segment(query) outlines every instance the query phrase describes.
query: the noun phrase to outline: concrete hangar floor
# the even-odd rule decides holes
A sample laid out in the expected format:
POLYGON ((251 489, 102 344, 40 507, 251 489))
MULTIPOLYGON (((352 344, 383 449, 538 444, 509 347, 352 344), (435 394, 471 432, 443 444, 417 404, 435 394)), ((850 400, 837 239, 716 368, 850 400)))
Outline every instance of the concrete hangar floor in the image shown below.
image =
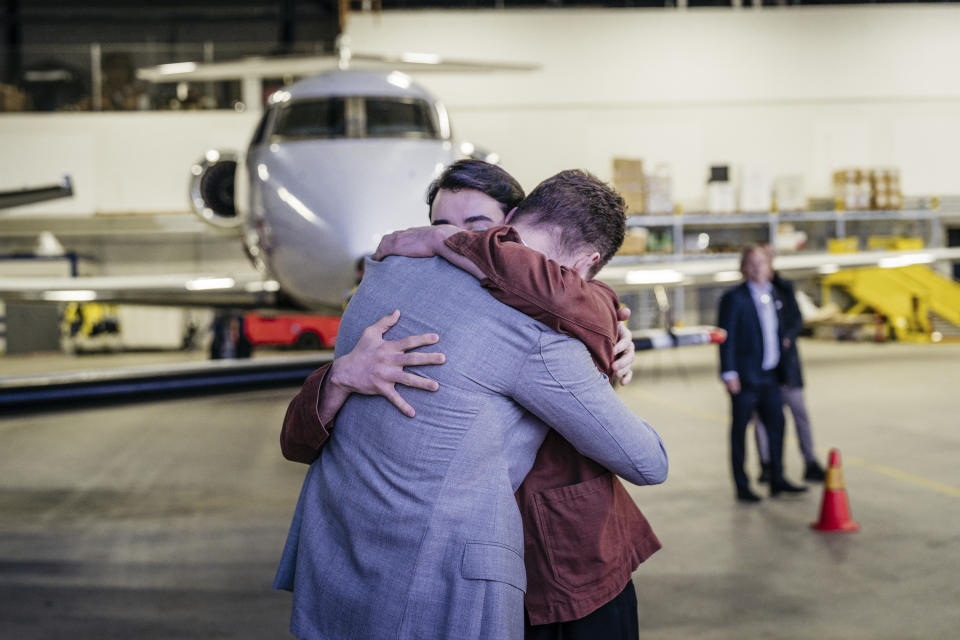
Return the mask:
MULTIPOLYGON (((802 344, 808 382, 807 397, 817 446, 823 460, 829 447, 840 448, 852 514, 862 530, 851 534, 823 534, 809 528, 818 515, 823 488, 813 484, 808 495, 747 505, 735 503, 727 463, 727 399, 715 376, 716 350, 703 348, 641 354, 634 382, 619 393, 632 408, 659 428, 671 457, 671 474, 665 486, 630 489, 665 545, 635 573, 643 638, 956 638, 960 632, 960 422, 957 410, 960 345, 844 344, 806 342, 802 344)), ((5 417, 0 424, 0 638, 287 638, 290 595, 269 588, 305 468, 280 458, 277 432, 293 388, 5 417)), ((794 437, 786 442, 787 475, 796 482, 803 471, 794 437)))

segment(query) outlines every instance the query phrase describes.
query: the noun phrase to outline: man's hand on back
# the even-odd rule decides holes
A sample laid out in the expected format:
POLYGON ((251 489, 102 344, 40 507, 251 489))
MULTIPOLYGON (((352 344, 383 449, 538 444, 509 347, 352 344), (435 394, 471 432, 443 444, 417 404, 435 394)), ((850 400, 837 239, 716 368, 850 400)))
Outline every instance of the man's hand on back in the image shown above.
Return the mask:
POLYGON ((463 230, 453 225, 437 225, 433 226, 419 227, 393 232, 383 237, 372 259, 379 261, 390 255, 397 255, 409 257, 431 257, 437 255, 442 255, 444 241, 449 237, 463 230))
POLYGON ((441 353, 406 352, 419 347, 434 344, 440 339, 436 334, 422 334, 395 340, 383 340, 384 333, 397 323, 401 313, 397 310, 365 329, 355 347, 351 352, 336 359, 331 367, 328 383, 334 396, 355 393, 384 396, 402 412, 412 418, 416 412, 400 395, 395 388, 396 384, 431 391, 437 390, 438 385, 435 381, 404 371, 402 367, 444 364, 445 356, 441 353))
POLYGON ((632 367, 635 358, 635 346, 632 339, 632 335, 624 323, 630 316, 631 312, 629 308, 625 307, 621 307, 618 311, 618 341, 614 348, 614 352, 616 359, 613 364, 614 374, 621 385, 627 385, 632 379, 633 374, 632 367))

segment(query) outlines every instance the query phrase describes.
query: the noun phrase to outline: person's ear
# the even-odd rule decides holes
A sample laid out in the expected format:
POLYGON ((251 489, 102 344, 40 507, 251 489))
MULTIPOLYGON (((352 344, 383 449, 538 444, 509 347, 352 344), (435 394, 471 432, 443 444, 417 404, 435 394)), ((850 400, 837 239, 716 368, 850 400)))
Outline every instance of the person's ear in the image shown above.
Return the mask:
POLYGON ((583 279, 588 279, 588 275, 595 264, 599 263, 600 257, 598 252, 589 253, 585 252, 578 255, 574 261, 572 267, 583 279))
POLYGON ((507 214, 504 220, 504 224, 510 224, 510 221, 517 209, 517 207, 513 207, 507 214))

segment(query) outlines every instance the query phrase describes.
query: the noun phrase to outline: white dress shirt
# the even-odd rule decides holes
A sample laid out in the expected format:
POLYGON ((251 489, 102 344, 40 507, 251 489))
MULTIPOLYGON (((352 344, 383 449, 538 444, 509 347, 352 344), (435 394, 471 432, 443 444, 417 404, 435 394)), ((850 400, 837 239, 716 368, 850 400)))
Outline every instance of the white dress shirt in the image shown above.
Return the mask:
MULTIPOLYGON (((756 309, 760 323, 763 341, 763 351, 762 370, 769 371, 775 369, 779 362, 780 357, 779 328, 777 313, 776 301, 773 296, 773 288, 770 282, 760 286, 752 281, 746 281, 756 309)), ((725 382, 739 377, 736 371, 725 371, 720 375, 725 382)))
POLYGON ((767 371, 775 369, 779 362, 780 354, 780 349, 778 332, 779 326, 772 285, 768 282, 763 285, 758 285, 752 281, 748 281, 748 286, 755 305, 760 322, 763 340, 763 353, 762 370, 767 371))

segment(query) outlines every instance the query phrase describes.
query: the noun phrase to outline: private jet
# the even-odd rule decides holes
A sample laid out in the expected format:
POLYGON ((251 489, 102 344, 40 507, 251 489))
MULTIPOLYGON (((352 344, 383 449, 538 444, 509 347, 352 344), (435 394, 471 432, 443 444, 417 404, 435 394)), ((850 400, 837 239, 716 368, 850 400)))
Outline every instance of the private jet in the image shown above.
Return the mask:
MULTIPOLYGON (((358 262, 373 251, 383 235, 397 229, 423 225, 427 219, 425 188, 446 166, 464 154, 478 156, 476 149, 455 143, 448 114, 442 103, 401 71, 337 68, 284 87, 272 94, 245 153, 211 150, 191 169, 190 200, 196 214, 209 225, 238 229, 245 251, 260 275, 204 274, 52 279, 0 278, 0 298, 55 301, 100 301, 241 308, 290 307, 338 313, 357 282, 358 262)), ((650 264, 621 257, 598 275, 619 291, 722 283, 740 279, 735 258, 650 264)), ((922 253, 870 252, 843 255, 815 254, 779 256, 774 267, 792 276, 855 267, 960 259, 960 249, 929 249, 922 253)), ((707 329, 701 331, 662 333, 660 339, 637 344, 643 348, 718 341, 721 337, 707 329)), ((156 71, 156 75, 175 82, 183 78, 208 79, 213 72, 201 65, 156 71)), ((494 156, 479 151, 483 159, 494 160, 494 156)))

